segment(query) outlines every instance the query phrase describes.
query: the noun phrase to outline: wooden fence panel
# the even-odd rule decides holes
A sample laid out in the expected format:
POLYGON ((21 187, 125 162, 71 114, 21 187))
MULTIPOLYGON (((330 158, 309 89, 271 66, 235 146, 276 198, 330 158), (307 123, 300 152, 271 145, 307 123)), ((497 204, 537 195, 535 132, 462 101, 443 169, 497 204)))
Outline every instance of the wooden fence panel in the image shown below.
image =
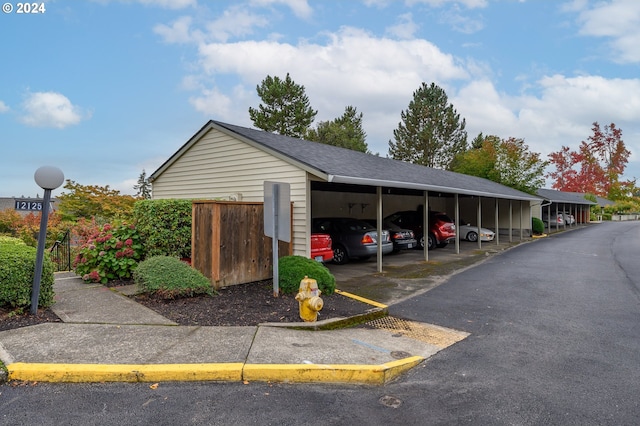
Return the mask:
MULTIPOLYGON (((263 203, 257 202, 199 201, 193 201, 192 236, 192 266, 210 279, 215 288, 263 280, 272 278, 272 245, 271 238, 264 236, 263 203)), ((292 254, 293 244, 279 241, 279 257, 292 254)))

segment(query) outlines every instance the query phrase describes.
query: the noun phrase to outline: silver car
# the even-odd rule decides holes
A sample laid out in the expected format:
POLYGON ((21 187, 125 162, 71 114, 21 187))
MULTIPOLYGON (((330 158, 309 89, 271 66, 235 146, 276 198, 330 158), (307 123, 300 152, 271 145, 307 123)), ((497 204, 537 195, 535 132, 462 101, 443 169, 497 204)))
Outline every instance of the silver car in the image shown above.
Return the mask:
MULTIPOLYGON (((334 255, 333 262, 339 264, 345 264, 352 258, 367 259, 377 254, 378 237, 376 228, 368 223, 361 220, 350 218, 342 218, 315 218, 312 222, 312 232, 319 232, 328 234, 331 236, 334 255)), ((393 251, 393 244, 390 238, 389 231, 383 229, 381 238, 382 244, 382 253, 387 254, 393 251)))
MULTIPOLYGON (((462 222, 466 224, 459 226, 458 231, 460 238, 469 241, 474 242, 478 242, 478 227, 467 222, 462 222)), ((480 227, 480 235, 481 241, 486 242, 493 241, 495 236, 494 232, 486 228, 480 227)))

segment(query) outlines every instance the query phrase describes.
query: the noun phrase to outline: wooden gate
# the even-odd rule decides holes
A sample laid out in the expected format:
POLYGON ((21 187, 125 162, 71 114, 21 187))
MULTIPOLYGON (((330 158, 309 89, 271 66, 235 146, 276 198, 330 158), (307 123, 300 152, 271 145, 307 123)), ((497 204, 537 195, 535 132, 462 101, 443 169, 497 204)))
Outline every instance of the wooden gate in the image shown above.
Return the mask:
MULTIPOLYGON (((197 200, 192 204, 192 266, 209 278, 216 289, 223 287, 268 279, 272 278, 272 253, 271 238, 264 236, 263 202, 241 202, 197 200)), ((280 241, 278 249, 280 257, 292 254, 292 244, 280 241)))

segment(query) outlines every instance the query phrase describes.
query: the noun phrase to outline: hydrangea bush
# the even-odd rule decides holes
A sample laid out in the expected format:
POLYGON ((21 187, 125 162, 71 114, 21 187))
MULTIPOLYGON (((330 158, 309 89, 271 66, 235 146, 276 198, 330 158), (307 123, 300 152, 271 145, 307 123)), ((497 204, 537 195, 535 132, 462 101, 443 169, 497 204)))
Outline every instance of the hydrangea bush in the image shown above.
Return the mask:
POLYGON ((100 231, 91 236, 81 248, 74 260, 74 266, 76 274, 80 275, 84 281, 106 283, 110 280, 131 278, 133 271, 143 256, 143 246, 140 241, 140 237, 135 226, 123 223, 118 225, 105 224, 100 231))

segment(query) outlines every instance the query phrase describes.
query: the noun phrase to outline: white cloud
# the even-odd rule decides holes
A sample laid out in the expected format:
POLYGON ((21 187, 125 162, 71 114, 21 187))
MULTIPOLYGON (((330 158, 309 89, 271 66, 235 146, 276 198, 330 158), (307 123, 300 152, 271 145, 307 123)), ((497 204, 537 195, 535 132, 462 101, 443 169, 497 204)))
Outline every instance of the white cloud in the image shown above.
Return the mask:
POLYGON ((197 41, 199 32, 191 33, 190 28, 192 22, 192 18, 188 16, 184 16, 175 20, 171 25, 159 24, 154 27, 153 31, 164 39, 165 42, 170 43, 188 43, 197 41))
POLYGON ((177 19, 168 25, 164 24, 159 24, 154 27, 153 31, 162 37, 165 42, 170 43, 184 44, 189 43, 201 43, 209 41, 227 42, 231 38, 235 38, 247 36, 253 34, 255 28, 259 28, 266 27, 269 23, 268 19, 263 16, 251 13, 245 7, 235 6, 227 9, 216 19, 206 24, 206 30, 194 29, 193 24, 194 19, 190 16, 183 16, 177 19))
POLYGON ((4 113, 9 111, 11 109, 2 101, 0 101, 0 113, 4 113))
POLYGON ((268 6, 274 4, 282 4, 290 8, 295 15, 300 18, 306 19, 310 18, 313 12, 312 8, 308 4, 307 0, 251 0, 250 3, 256 6, 268 6))
POLYGON ((136 0, 143 4, 152 6, 156 6, 169 9, 181 9, 189 7, 193 7, 197 5, 197 0, 136 0))
POLYGON ((466 34, 476 33, 484 28, 484 23, 479 19, 475 19, 461 13, 457 6, 450 10, 443 12, 439 20, 443 23, 449 25, 454 30, 466 34))
POLYGON ((201 95, 190 98, 190 102, 196 110, 205 114, 220 117, 225 117, 229 116, 230 107, 232 103, 232 101, 230 97, 220 92, 216 87, 212 89, 202 89, 201 95))
POLYGON ((197 0, 91 0, 97 3, 106 4, 111 2, 116 1, 123 3, 138 3, 142 4, 146 6, 151 6, 174 10, 197 6, 197 0))
POLYGON ((412 39, 419 28, 419 26, 413 21, 411 12, 398 16, 398 24, 386 28, 385 32, 390 35, 400 39, 412 39))
POLYGON ((574 4, 574 10, 580 6, 584 7, 577 18, 581 25, 580 34, 587 36, 602 37, 609 38, 611 47, 616 60, 623 63, 635 63, 640 62, 640 3, 636 0, 614 0, 607 3, 598 3, 590 9, 587 4, 574 4))
POLYGON ((339 93, 346 89, 348 93, 387 93, 403 87, 416 87, 421 81, 466 79, 468 75, 452 56, 443 53, 434 45, 424 40, 399 41, 376 38, 361 30, 345 27, 335 34, 329 34, 327 44, 302 43, 295 45, 270 41, 251 41, 232 43, 211 43, 200 46, 201 63, 205 72, 209 74, 237 74, 254 86, 268 74, 285 76, 288 71, 300 77, 298 83, 307 86, 326 86, 330 93, 339 93))
POLYGON ((52 92, 36 92, 34 93, 29 93, 23 103, 24 114, 21 118, 22 122, 30 126, 37 127, 53 127, 61 129, 71 125, 78 124, 83 118, 83 114, 79 108, 71 103, 69 99, 60 93, 52 92))
POLYGON ((270 23, 265 17, 251 13, 244 7, 239 6, 228 8, 218 19, 206 25, 211 40, 226 42, 231 36, 235 37, 244 36, 252 34, 255 27, 265 27, 270 23))
POLYGON ((452 4, 456 5, 461 4, 470 9, 477 8, 483 8, 487 6, 488 2, 487 0, 406 0, 406 3, 411 6, 417 4, 425 4, 429 5, 433 7, 440 7, 446 4, 452 4))

